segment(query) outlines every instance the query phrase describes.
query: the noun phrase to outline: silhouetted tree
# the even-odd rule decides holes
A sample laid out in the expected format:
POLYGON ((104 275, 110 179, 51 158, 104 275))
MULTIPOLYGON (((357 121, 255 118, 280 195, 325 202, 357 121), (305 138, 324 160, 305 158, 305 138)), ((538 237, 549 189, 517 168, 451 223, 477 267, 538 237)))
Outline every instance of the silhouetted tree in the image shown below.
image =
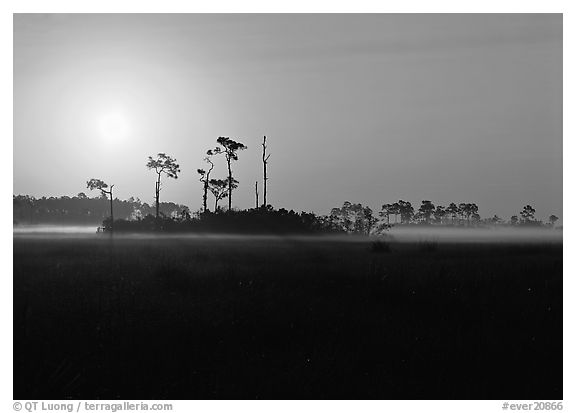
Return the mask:
POLYGON ((534 221, 534 219, 535 209, 530 205, 526 205, 520 213, 523 223, 528 224, 534 221))
POLYGON ((394 223, 397 224, 398 220, 398 216, 400 213, 400 205, 397 203, 399 202, 396 202, 392 204, 389 204, 389 213, 392 215, 394 215, 394 223))
POLYGON ((179 220, 182 221, 189 221, 191 220, 191 216, 190 211, 187 207, 184 207, 180 212, 178 215, 179 220))
POLYGON ((423 200, 421 205, 419 209, 419 211, 422 216, 422 217, 426 224, 430 224, 430 219, 432 215, 435 210, 435 206, 431 201, 427 200, 423 200))
POLYGON ((264 184, 263 193, 263 205, 266 206, 267 204, 267 179, 268 181, 267 172, 267 164, 270 157, 270 154, 266 155, 266 151, 267 147, 266 142, 266 136, 264 136, 262 145, 263 149, 262 155, 263 167, 263 186, 264 184))
POLYGON ((366 235, 370 235, 375 227, 378 221, 376 217, 374 217, 372 209, 367 206, 365 207, 364 207, 362 211, 363 217, 363 226, 364 234, 366 235))
POLYGON ((459 214, 459 210, 458 206, 454 203, 450 203, 446 210, 446 213, 451 215, 452 221, 452 225, 454 225, 455 221, 459 214))
POLYGON ((214 211, 217 212, 218 210, 218 202, 222 199, 226 198, 228 195, 228 184, 226 180, 218 179, 211 179, 208 184, 209 184, 209 189, 215 198, 215 202, 214 211))
POLYGON ((444 207, 439 205, 440 206, 437 206, 433 214, 434 214, 434 216, 436 223, 441 224, 443 223, 444 216, 446 215, 446 212, 444 207))
POLYGON ((211 179, 209 182, 209 188, 210 192, 214 195, 215 199, 215 211, 218 211, 218 202, 222 199, 229 197, 230 188, 237 188, 238 181, 234 179, 229 183, 229 179, 211 179))
POLYGON ((552 227, 554 227, 556 222, 557 222, 559 218, 558 217, 554 215, 550 215, 549 220, 550 223, 552 227))
POLYGON ((101 191, 102 196, 109 195, 110 199, 110 231, 113 232, 113 224, 114 220, 113 211, 113 194, 112 192, 114 185, 108 186, 103 180, 91 178, 87 183, 87 188, 91 190, 97 189, 101 191), (109 187, 109 190, 105 189, 109 187))
POLYGON ((237 161, 238 157, 237 152, 240 150, 244 150, 248 147, 239 142, 233 140, 228 137, 219 137, 216 142, 221 146, 209 151, 208 150, 208 155, 214 155, 223 153, 226 159, 228 170, 228 179, 227 181, 229 185, 228 192, 228 197, 229 211, 233 210, 232 209, 232 199, 233 181, 238 182, 232 178, 231 160, 237 161))
POLYGON ((411 220, 417 223, 423 224, 425 223, 425 219, 423 214, 419 211, 415 211, 413 215, 411 220))
POLYGON ((203 183, 203 211, 206 212, 207 210, 207 194, 209 185, 210 175, 214 167, 214 164, 208 156, 203 159, 210 165, 208 170, 201 169, 197 169, 197 173, 201 176, 200 177, 199 181, 203 183))
POLYGON ((414 209, 411 204, 411 203, 407 201, 399 200, 398 202, 400 215, 402 224, 409 224, 414 214, 414 209))
POLYGON ((462 203, 458 204, 458 211, 460 223, 466 218, 466 203, 462 203))
POLYGON ((158 153, 156 158, 149 157, 146 166, 150 169, 154 169, 157 175, 157 178, 155 190, 156 216, 157 220, 159 216, 159 211, 161 183, 161 177, 164 173, 167 177, 176 179, 178 178, 177 174, 181 172, 180 168, 175 159, 163 153, 158 153))
POLYGON ((255 194, 256 200, 255 207, 258 208, 259 206, 259 198, 258 185, 258 181, 256 181, 255 184, 255 194))
POLYGON ((383 203, 382 208, 379 214, 380 216, 381 217, 386 219, 386 224, 389 225, 390 225, 390 214, 391 204, 384 204, 383 203))
POLYGON ((518 223, 518 216, 515 215, 511 217, 510 222, 511 225, 517 225, 518 223))
MULTIPOLYGON (((365 233, 367 224, 365 220, 364 208, 360 203, 350 205, 349 211, 350 217, 353 223, 353 232, 361 234, 365 233)), ((370 210, 369 214, 372 215, 372 211, 370 210)))
POLYGON ((340 209, 341 214, 341 218, 342 224, 344 231, 348 232, 352 232, 353 228, 353 221, 351 217, 351 213, 352 205, 349 201, 345 201, 340 209))
POLYGON ((466 219, 468 226, 470 222, 471 217, 477 215, 478 211, 478 207, 476 204, 472 203, 462 203, 459 205, 459 209, 462 215, 462 217, 466 219))

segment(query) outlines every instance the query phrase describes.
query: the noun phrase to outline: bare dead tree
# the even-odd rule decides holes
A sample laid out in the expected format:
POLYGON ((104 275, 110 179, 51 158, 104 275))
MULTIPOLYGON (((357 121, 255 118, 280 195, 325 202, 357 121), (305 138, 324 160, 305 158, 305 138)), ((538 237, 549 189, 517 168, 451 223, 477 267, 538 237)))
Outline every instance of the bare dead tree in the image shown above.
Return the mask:
POLYGON ((210 174, 214 168, 214 164, 208 155, 207 157, 203 158, 206 162, 210 164, 210 168, 208 170, 202 169, 197 169, 197 173, 201 176, 200 177, 199 181, 203 183, 203 211, 207 213, 207 194, 209 186, 210 174))
POLYGON ((255 183, 255 187, 256 203, 256 208, 258 208, 259 204, 259 200, 258 185, 258 181, 256 181, 255 183))
POLYGON ((266 151, 267 147, 266 142, 266 136, 264 136, 262 145, 263 149, 262 157, 263 165, 263 172, 264 176, 263 179, 264 183, 263 198, 263 204, 265 208, 267 205, 267 179, 268 181, 267 172, 267 165, 270 155, 270 154, 266 155, 266 151))

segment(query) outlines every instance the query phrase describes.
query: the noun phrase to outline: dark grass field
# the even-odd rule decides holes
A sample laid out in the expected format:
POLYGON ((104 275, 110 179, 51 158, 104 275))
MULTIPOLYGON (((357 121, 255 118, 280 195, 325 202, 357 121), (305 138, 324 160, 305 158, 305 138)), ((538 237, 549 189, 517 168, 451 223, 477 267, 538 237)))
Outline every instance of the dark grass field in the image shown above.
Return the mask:
POLYGON ((14 399, 280 399, 562 399, 562 244, 391 244, 391 250, 368 243, 264 239, 210 240, 160 239, 61 239, 14 237, 14 399))

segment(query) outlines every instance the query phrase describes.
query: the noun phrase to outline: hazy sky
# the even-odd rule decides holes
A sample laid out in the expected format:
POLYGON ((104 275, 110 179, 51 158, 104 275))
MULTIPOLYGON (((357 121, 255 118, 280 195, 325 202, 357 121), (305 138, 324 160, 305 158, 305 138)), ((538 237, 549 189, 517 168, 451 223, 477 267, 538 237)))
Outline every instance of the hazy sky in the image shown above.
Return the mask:
MULTIPOLYGON (((203 199, 196 169, 202 167, 205 151, 214 146, 217 136, 229 136, 248 145, 233 168, 240 185, 234 195, 234 205, 243 208, 254 206, 254 181, 262 181, 261 140, 266 133, 269 146, 269 201, 275 206, 324 213, 346 201, 360 202, 378 210, 383 203, 405 199, 417 207, 424 198, 439 203, 477 202, 482 216, 517 214, 527 202, 535 206, 539 218, 562 214, 562 15, 127 15, 18 15, 14 16, 14 193, 39 196, 87 194, 86 181, 93 176, 114 184, 116 197, 136 196, 149 203, 153 201, 155 175, 145 167, 148 156, 162 151, 178 159, 183 173, 177 181, 167 179, 160 198, 200 208, 203 199)), ((225 159, 218 159, 213 178, 225 177, 225 159)))

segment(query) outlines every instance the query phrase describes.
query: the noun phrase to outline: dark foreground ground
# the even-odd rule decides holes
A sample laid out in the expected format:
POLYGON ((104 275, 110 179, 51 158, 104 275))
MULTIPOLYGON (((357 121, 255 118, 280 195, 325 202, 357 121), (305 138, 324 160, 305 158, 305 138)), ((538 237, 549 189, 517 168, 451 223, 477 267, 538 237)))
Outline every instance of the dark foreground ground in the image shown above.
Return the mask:
POLYGON ((562 399, 562 245, 499 245, 393 244, 391 252, 371 249, 368 243, 310 242, 291 240, 186 240, 32 239, 14 238, 14 399, 103 399, 319 398, 342 399, 562 399))

